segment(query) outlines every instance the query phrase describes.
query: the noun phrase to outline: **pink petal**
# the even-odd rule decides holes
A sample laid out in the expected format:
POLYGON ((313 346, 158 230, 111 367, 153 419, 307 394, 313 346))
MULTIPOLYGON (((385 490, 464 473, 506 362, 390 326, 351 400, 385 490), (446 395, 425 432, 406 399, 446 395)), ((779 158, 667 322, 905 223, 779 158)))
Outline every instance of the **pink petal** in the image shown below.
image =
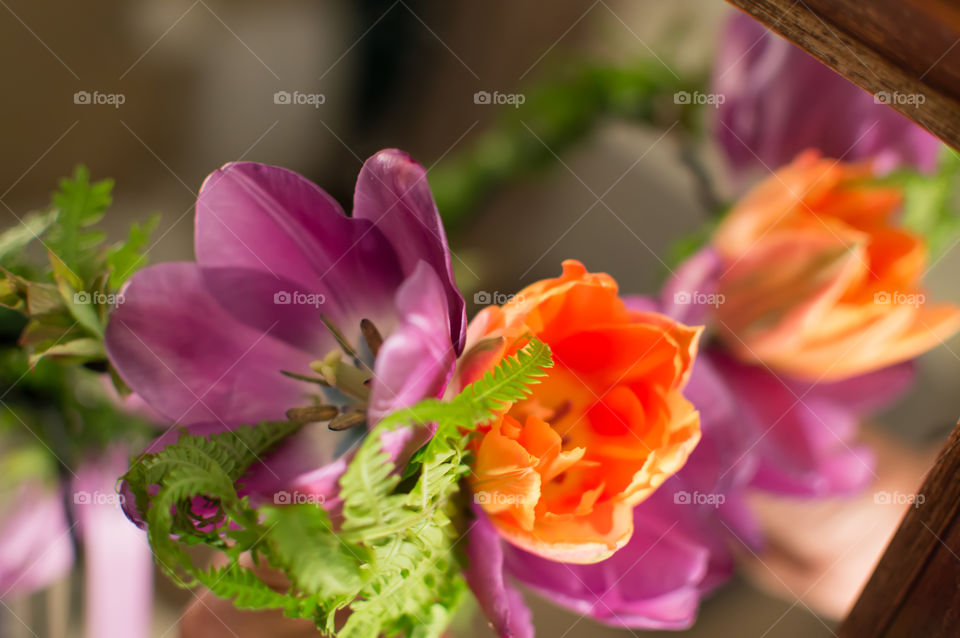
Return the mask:
POLYGON ((220 422, 224 427, 282 418, 286 409, 304 400, 305 384, 283 376, 281 370, 306 371, 315 354, 296 349, 266 333, 239 323, 216 302, 205 286, 200 268, 191 263, 167 263, 145 269, 133 277, 124 291, 125 300, 112 314, 106 337, 108 355, 122 377, 151 407, 176 423, 220 422))
POLYGON ((421 261, 426 261, 440 278, 449 314, 449 330, 457 355, 463 350, 466 326, 465 304, 454 279, 449 248, 441 220, 427 182, 426 171, 405 153, 394 148, 379 152, 366 161, 358 178, 354 202, 354 217, 372 221, 390 240, 397 249, 397 256, 404 274, 409 277, 421 261))
POLYGON ((469 565, 464 572, 467 582, 477 599, 481 609, 495 632, 502 638, 533 638, 534 632, 530 612, 516 588, 509 583, 504 572, 504 552, 501 538, 485 514, 478 508, 473 508, 476 517, 466 535, 466 553, 469 565))

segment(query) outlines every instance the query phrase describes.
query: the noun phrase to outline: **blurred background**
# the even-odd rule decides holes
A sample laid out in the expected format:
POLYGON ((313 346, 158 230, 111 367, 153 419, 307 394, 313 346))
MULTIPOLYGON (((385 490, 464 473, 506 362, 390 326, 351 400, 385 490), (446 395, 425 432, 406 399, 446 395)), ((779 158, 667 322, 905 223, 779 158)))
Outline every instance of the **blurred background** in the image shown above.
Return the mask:
MULTIPOLYGON (((149 252, 151 262, 192 259, 193 202, 206 174, 228 161, 244 159, 286 166, 317 181, 349 210, 354 181, 363 160, 381 147, 403 148, 432 172, 456 161, 512 106, 486 103, 476 93, 517 95, 583 65, 653 65, 665 76, 707 78, 720 26, 731 8, 716 0, 675 0, 669 3, 638 3, 627 0, 449 3, 414 0, 374 1, 127 0, 92 3, 1 0, 0 5, 0 54, 5 98, 0 104, 4 151, 0 156, 0 213, 5 228, 28 212, 46 205, 57 180, 84 162, 94 178, 115 177, 115 203, 108 213, 107 227, 118 239, 130 223, 158 211, 163 215, 149 252)), ((700 227, 708 215, 703 180, 687 160, 692 144, 706 164, 715 194, 730 196, 716 152, 669 113, 635 120, 610 114, 571 141, 555 147, 530 125, 528 142, 549 157, 538 169, 486 195, 477 207, 451 213, 449 230, 459 282, 471 305, 477 291, 513 291, 536 279, 557 275, 561 259, 577 258, 592 270, 610 272, 627 292, 653 293, 666 275, 670 243, 700 227)), ((810 637, 833 635, 834 623, 816 617, 804 602, 773 597, 740 580, 705 602, 698 625, 683 636, 810 637)), ((909 448, 943 439, 956 417, 952 405, 957 339, 923 358, 915 392, 879 420, 909 448)), ((629 634, 534 601, 534 621, 543 636, 608 636, 629 634)), ((158 576, 155 636, 175 636, 182 607, 193 597, 158 576)), ((8 616, 41 618, 49 602, 41 595, 0 610, 0 632, 11 637, 38 635, 8 616)), ((948 274, 960 264, 955 250, 938 263, 927 279, 935 297, 960 301, 948 274)), ((478 619, 473 634, 489 635, 478 619)))

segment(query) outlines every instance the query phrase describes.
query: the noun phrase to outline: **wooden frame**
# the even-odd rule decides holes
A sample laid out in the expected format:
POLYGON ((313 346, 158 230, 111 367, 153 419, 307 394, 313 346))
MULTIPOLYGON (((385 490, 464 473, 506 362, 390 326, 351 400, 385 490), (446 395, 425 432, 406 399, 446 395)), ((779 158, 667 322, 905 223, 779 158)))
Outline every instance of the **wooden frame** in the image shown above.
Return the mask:
POLYGON ((804 49, 864 89, 876 95, 891 96, 889 104, 955 148, 960 149, 960 4, 946 0, 728 0, 733 4, 804 49), (922 96, 923 104, 916 104, 917 99, 909 96, 922 96))
POLYGON ((922 502, 910 508, 856 604, 839 631, 839 638, 890 638, 908 636, 928 638, 955 638, 960 630, 960 556, 956 553, 960 548, 960 426, 958 424, 917 494, 923 496, 922 502))

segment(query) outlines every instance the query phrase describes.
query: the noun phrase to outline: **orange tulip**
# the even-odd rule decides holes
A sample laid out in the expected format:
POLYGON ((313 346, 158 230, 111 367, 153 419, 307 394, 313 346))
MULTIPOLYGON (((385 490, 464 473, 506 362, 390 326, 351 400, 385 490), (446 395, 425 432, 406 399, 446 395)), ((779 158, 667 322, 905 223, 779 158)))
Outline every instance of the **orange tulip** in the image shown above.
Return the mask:
POLYGON ((868 164, 843 164, 809 151, 756 187, 723 219, 712 240, 720 259, 718 326, 729 348, 740 358, 798 378, 825 382, 849 378, 916 357, 953 334, 960 325, 960 309, 954 306, 928 304, 920 280, 927 264, 923 239, 896 226, 895 212, 901 201, 901 190, 869 183, 872 173, 868 164))
POLYGON ((617 295, 617 284, 609 275, 588 273, 583 265, 570 259, 563 264, 563 276, 530 285, 502 307, 487 306, 468 327, 468 349, 459 371, 461 385, 475 380, 503 357, 515 352, 531 334, 551 346, 555 365, 530 397, 509 407, 498 420, 480 429, 470 483, 477 503, 484 509, 501 535, 516 546, 550 559, 574 563, 593 563, 607 558, 630 539, 633 529, 632 509, 682 466, 700 438, 699 414, 680 393, 689 376, 702 329, 685 326, 659 314, 629 310, 617 295))

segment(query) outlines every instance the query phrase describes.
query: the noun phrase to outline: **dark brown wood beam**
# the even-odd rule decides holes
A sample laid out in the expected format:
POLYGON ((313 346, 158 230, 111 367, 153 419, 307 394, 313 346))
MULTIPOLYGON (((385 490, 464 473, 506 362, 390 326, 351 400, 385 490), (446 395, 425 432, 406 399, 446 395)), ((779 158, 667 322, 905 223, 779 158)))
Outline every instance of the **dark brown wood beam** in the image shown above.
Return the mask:
POLYGON ((956 638, 960 633, 960 424, 947 442, 936 463, 917 493, 917 504, 909 509, 857 602, 838 632, 839 638, 956 638))
POLYGON ((960 3, 944 0, 728 0, 734 5, 801 47, 864 89, 876 95, 883 91, 892 96, 923 96, 923 104, 912 102, 894 103, 893 107, 955 148, 960 149, 960 3))

